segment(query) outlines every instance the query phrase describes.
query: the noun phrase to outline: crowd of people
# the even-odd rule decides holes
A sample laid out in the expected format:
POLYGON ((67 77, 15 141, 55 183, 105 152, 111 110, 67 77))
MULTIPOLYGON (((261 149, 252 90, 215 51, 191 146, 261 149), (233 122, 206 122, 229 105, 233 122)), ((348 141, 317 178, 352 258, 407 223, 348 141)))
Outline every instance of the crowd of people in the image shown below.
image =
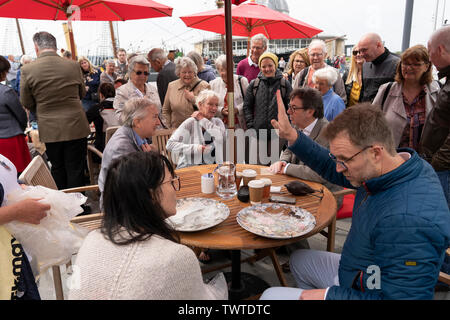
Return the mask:
MULTIPOLYGON (((18 177, 32 160, 24 131, 35 123, 58 190, 85 185, 87 140, 92 135, 91 124, 95 127, 95 147, 103 152, 98 179, 101 209, 104 214, 101 229, 89 234, 79 251, 76 263, 88 277, 68 295, 73 299, 227 299, 225 278, 219 276, 208 284, 203 283, 199 263, 211 260, 206 250, 197 256, 190 249, 180 244, 177 234, 163 220, 176 213, 176 193, 181 187, 170 160, 160 154, 152 139, 158 129, 173 129, 166 147, 174 156, 176 168, 221 162, 228 129, 255 130, 257 139, 278 160, 265 163, 257 157, 257 164, 267 165, 271 173, 288 175, 323 184, 332 191, 351 188, 356 190, 352 225, 341 254, 302 249, 292 252, 289 267, 299 288, 272 288, 265 291, 261 299, 432 299, 440 268, 448 262, 444 252, 450 245, 450 108, 450 27, 443 27, 432 34, 427 45, 413 45, 398 56, 385 47, 380 34, 364 34, 353 48, 348 68, 344 57, 329 58, 327 43, 318 39, 292 53, 287 61, 268 51, 268 40, 262 33, 251 37, 249 56, 238 62, 233 79, 234 97, 232 114, 229 107, 227 67, 235 64, 223 55, 214 59, 215 73, 211 60, 194 51, 175 59, 157 47, 144 55, 118 50, 117 59, 106 60, 104 70, 94 66, 86 56, 73 60, 69 51, 59 56, 55 37, 47 32, 38 32, 33 37, 37 60, 24 56, 20 64, 0 56, 0 88, 0 256, 11 252, 12 237, 1 225, 14 220, 38 224, 48 207, 31 198, 11 207, 7 201, 9 179, 18 177), (104 140, 106 127, 120 126, 106 145, 104 140), (372 266, 379 268, 379 282, 370 284, 372 266), (157 72, 156 86, 148 81, 151 68, 157 72), (439 72, 439 79, 433 79, 433 65, 439 72)), ((0 277, 0 299, 19 298, 40 298, 36 286, 30 279, 30 269, 23 253, 22 272, 0 277)), ((252 162, 246 140, 244 162, 252 162)), ((8 269, 9 257, 0 261, 0 267, 8 269)))

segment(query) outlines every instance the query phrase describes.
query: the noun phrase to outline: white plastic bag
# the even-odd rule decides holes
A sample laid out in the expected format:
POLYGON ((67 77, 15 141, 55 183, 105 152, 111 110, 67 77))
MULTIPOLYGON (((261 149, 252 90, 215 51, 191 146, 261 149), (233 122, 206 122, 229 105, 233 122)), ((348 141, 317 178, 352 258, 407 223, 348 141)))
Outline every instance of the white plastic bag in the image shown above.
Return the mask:
POLYGON ((47 216, 37 225, 15 221, 8 223, 4 225, 7 229, 21 244, 26 252, 36 259, 38 270, 33 270, 40 275, 44 273, 51 266, 64 264, 70 261, 72 255, 78 251, 89 230, 78 225, 70 223, 71 219, 83 211, 81 205, 85 203, 87 198, 80 193, 68 193, 39 186, 28 186, 23 189, 16 189, 9 194, 7 200, 8 205, 13 204, 28 198, 42 198, 41 203, 50 204, 51 208, 47 213, 47 216))

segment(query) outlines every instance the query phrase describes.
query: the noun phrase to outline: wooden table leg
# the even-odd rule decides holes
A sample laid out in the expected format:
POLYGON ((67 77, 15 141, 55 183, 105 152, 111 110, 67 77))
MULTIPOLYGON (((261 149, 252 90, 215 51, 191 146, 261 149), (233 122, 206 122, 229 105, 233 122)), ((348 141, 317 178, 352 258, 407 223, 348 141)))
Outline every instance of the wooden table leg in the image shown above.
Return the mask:
POLYGON ((285 287, 288 287, 288 285, 283 273, 281 266, 274 248, 271 248, 267 249, 271 259, 276 272, 279 279, 281 285, 285 287))
POLYGON ((328 227, 327 244, 327 251, 330 252, 334 252, 335 247, 335 243, 336 225, 336 215, 335 215, 328 227))

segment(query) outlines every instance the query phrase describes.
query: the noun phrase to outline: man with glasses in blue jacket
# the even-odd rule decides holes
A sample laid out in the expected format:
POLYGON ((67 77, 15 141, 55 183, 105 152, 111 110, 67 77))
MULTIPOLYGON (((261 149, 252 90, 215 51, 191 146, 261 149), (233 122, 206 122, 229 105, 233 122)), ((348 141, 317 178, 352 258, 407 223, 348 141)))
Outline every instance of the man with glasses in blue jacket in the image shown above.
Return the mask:
POLYGON ((433 299, 434 290, 446 250, 450 243, 450 213, 438 178, 432 167, 410 148, 395 149, 392 134, 379 106, 372 106, 366 102, 345 110, 330 123, 323 133, 330 144, 329 151, 291 127, 282 102, 278 97, 278 121, 272 120, 273 127, 279 130, 280 137, 288 140, 290 150, 300 159, 325 179, 335 184, 357 190, 353 211, 352 224, 341 254, 311 250, 298 250, 291 255, 290 268, 299 288, 270 288, 263 294, 262 299, 344 300, 349 299, 433 299))

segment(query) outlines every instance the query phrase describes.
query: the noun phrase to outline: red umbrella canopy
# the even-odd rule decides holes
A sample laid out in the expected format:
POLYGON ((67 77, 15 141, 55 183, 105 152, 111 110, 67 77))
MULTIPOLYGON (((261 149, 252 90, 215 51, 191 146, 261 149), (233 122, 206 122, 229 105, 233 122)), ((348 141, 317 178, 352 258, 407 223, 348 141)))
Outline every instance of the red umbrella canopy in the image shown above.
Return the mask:
MULTIPOLYGON (((310 38, 323 31, 322 30, 295 19, 287 15, 271 9, 263 5, 252 2, 247 2, 240 5, 232 7, 232 34, 235 36, 243 36, 250 37, 259 33, 263 34, 269 39, 307 38, 310 38)), ((218 9, 182 17, 182 21, 189 27, 217 33, 221 34, 225 34, 225 16, 224 9, 218 9)))
POLYGON ((119 21, 169 16, 172 16, 172 8, 151 0, 107 0, 105 1, 91 0, 0 0, 0 17, 4 17, 26 19, 53 20, 66 20, 71 16, 73 21, 79 20, 84 21, 119 21))

